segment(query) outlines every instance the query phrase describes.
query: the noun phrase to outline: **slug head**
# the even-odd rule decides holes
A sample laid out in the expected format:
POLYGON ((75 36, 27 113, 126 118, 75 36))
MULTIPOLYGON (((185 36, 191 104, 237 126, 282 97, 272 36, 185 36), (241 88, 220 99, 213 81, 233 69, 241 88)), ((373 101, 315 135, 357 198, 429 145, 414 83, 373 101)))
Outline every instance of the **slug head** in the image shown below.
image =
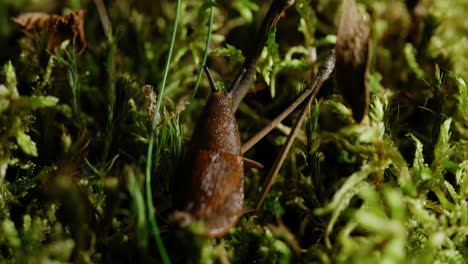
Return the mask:
POLYGON ((232 105, 232 98, 231 93, 219 91, 207 67, 205 67, 205 71, 209 79, 212 91, 212 93, 208 99, 202 114, 198 122, 194 133, 192 137, 192 147, 195 149, 207 149, 230 153, 236 155, 240 155, 241 142, 236 120, 234 115, 231 109, 232 105))

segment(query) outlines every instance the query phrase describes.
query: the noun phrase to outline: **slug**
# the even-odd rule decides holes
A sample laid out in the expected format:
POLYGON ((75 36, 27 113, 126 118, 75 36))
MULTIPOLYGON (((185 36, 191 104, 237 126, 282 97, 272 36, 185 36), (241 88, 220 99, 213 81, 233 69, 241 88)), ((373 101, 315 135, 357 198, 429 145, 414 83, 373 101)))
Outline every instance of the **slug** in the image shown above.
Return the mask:
POLYGON ((285 10, 293 4, 295 0, 274 0, 251 47, 244 63, 234 82, 227 92, 219 91, 207 67, 204 68, 209 80, 212 92, 206 104, 192 136, 185 170, 179 177, 178 181, 175 185, 174 205, 179 210, 171 215, 170 219, 184 226, 196 220, 204 223, 207 237, 217 237, 226 233, 231 227, 235 225, 241 215, 252 210, 244 208, 244 166, 251 167, 264 168, 261 164, 242 157, 240 134, 234 114, 240 102, 247 92, 255 74, 256 66, 268 37, 269 32, 276 24, 285 10))
MULTIPOLYGON (((212 92, 206 104, 192 136, 185 175, 184 189, 180 195, 182 199, 178 206, 183 209, 173 214, 172 219, 185 225, 189 224, 194 220, 202 221, 205 226, 206 234, 209 238, 223 235, 234 225, 245 210, 243 206, 244 200, 244 187, 243 176, 244 162, 241 152, 241 140, 236 120, 232 109, 232 93, 219 91, 208 69, 204 67, 210 82, 212 92)), ((239 81, 244 74, 240 74, 239 81)))

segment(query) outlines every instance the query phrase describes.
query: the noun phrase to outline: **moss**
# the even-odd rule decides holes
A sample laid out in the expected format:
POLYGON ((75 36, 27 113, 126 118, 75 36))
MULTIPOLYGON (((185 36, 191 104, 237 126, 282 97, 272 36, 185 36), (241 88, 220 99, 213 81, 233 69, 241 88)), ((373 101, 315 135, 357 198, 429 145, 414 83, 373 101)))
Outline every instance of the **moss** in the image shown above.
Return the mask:
MULTIPOLYGON (((209 91, 208 81, 202 76, 199 90, 194 92, 210 27, 212 32, 207 63, 220 87, 228 87, 238 70, 269 3, 261 1, 182 1, 173 54, 163 96, 161 88, 175 14, 175 1, 115 1, 106 6, 113 30, 104 34, 94 1, 48 1, 40 6, 34 1, 1 1, 0 6, 0 121, 0 263, 126 263, 130 262, 161 263, 161 258, 148 217, 155 214, 164 246, 174 263, 447 263, 465 263, 468 231, 468 154, 467 25, 459 22, 465 19, 466 1, 357 1, 371 29, 370 58, 368 84, 371 95, 370 111, 361 125, 354 124, 349 107, 337 90, 334 78, 327 81, 263 206, 258 212, 242 216, 237 225, 221 238, 209 239, 203 235, 203 225, 198 222, 183 230, 169 222, 174 198, 181 196, 172 187, 185 184, 174 180, 181 170, 187 145, 209 91), (78 51, 72 41, 64 42, 57 51, 46 50, 47 38, 42 35, 27 36, 8 18, 27 11, 44 11, 59 14, 69 13, 71 8, 86 8, 85 29, 88 47, 78 51), (158 99, 161 103, 157 124, 151 180, 154 209, 148 212, 144 187, 147 146, 158 99), (214 4, 213 25, 209 26, 209 11, 214 4)), ((275 30, 271 32, 256 70, 255 82, 236 114, 243 141, 250 138, 298 96, 306 83, 316 75, 319 66, 336 42, 336 22, 340 12, 339 1, 296 0, 295 6, 286 11, 275 30)), ((269 168, 298 114, 293 114, 246 154, 269 168)), ((246 205, 252 205, 268 170, 245 169, 246 205)))

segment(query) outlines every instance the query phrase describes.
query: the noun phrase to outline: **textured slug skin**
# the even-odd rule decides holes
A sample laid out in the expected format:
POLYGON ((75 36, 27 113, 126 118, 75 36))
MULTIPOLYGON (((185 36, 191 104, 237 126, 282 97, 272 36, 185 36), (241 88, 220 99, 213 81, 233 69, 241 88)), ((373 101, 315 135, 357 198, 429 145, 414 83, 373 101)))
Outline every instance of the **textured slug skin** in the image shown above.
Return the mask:
POLYGON ((178 207, 183 210, 178 215, 184 215, 184 221, 200 220, 204 222, 207 236, 216 237, 225 234, 237 221, 242 214, 244 197, 243 182, 243 162, 241 152, 241 142, 236 120, 231 110, 231 97, 223 92, 213 92, 209 98, 197 125, 190 144, 184 182, 179 184, 183 184, 184 188, 178 195, 181 200, 178 207))

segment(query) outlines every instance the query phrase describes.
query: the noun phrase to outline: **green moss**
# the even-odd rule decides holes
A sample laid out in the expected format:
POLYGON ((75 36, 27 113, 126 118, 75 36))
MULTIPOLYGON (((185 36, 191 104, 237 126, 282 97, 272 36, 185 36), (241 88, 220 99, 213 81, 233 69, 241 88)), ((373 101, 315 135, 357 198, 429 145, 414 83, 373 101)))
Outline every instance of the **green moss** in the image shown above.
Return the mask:
MULTIPOLYGON (((369 113, 361 125, 355 124, 349 108, 336 90, 334 78, 326 82, 277 179, 260 211, 245 215, 224 237, 212 239, 205 238, 203 223, 195 223, 187 229, 180 229, 168 220, 174 208, 172 201, 180 195, 173 187, 185 184, 176 178, 181 172, 188 143, 209 91, 208 81, 202 76, 198 92, 194 92, 209 32, 212 32, 207 62, 217 82, 223 87, 229 86, 245 57, 268 6, 269 1, 182 1, 174 48, 163 96, 161 88, 175 14, 175 1, 118 1, 107 4, 113 33, 103 34, 94 1, 69 1, 4 1, 0 3, 0 64, 4 66, 0 72, 0 262, 15 263, 161 263, 161 258, 148 217, 154 215, 170 259, 174 263, 378 263, 465 263, 468 231, 468 152, 467 25, 465 19, 466 1, 356 1, 371 28, 370 59, 368 86, 371 96, 369 113), (46 50, 47 36, 38 34, 27 36, 7 18, 31 10, 65 13, 78 6, 88 10, 84 23, 88 47, 78 52, 71 41, 63 43, 58 51, 46 50), (161 107, 155 129, 156 135, 150 187, 155 209, 148 212, 144 189, 144 173, 151 128, 158 99, 161 107), (212 25, 208 10, 213 9, 212 25)), ((243 140, 249 139, 297 97, 307 81, 312 80, 336 41, 336 22, 340 12, 339 1, 296 0, 294 7, 289 8, 271 33, 256 69, 255 83, 236 114, 243 140)), ((264 164, 266 169, 245 169, 246 205, 252 205, 268 170, 297 117, 293 113, 246 155, 264 164)))

